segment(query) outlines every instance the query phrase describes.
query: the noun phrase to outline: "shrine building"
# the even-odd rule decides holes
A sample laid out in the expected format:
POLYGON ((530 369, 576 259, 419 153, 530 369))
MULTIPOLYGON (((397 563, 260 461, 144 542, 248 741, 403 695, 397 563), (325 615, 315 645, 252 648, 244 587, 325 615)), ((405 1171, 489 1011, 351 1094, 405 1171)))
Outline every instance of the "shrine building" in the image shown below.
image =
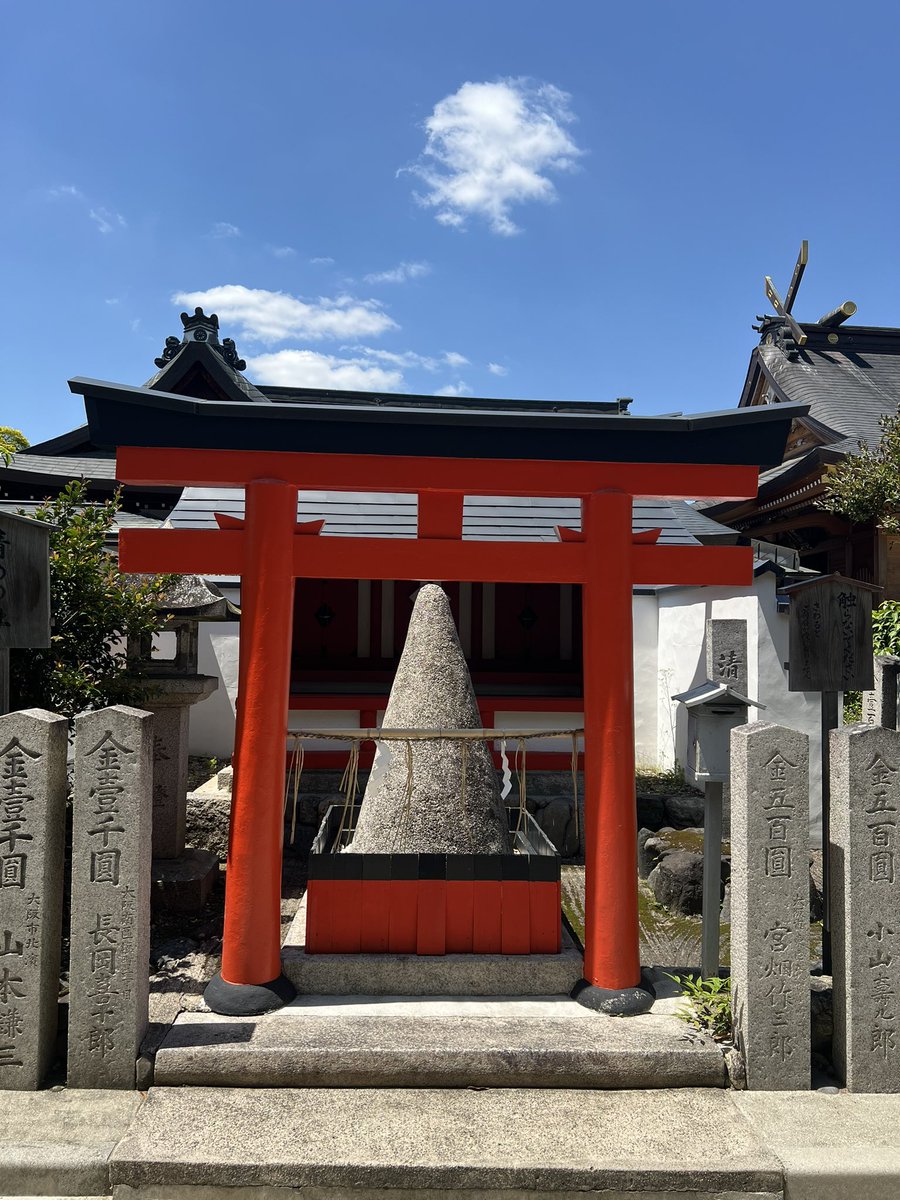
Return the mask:
MULTIPOLYGON (((217 318, 198 313, 182 315, 183 336, 168 338, 154 374, 141 389, 104 385, 110 395, 132 395, 138 440, 171 411, 174 397, 200 400, 213 418, 193 427, 191 435, 208 441, 217 416, 242 413, 288 415, 298 434, 327 414, 330 428, 356 449, 374 423, 385 430, 387 444, 401 454, 417 429, 446 419, 464 428, 464 442, 483 454, 508 435, 501 428, 571 415, 587 429, 600 418, 636 432, 641 423, 628 413, 628 401, 599 402, 490 400, 261 386, 249 382, 232 339, 220 339, 217 318)), ((754 580, 748 589, 643 586, 634 588, 636 748, 639 762, 669 768, 684 760, 686 725, 682 709, 669 696, 693 684, 703 652, 703 620, 685 620, 685 613, 743 617, 759 628, 760 650, 749 676, 774 713, 797 702, 781 687, 775 668, 784 653, 769 635, 787 621, 776 602, 776 587, 797 577, 798 555, 751 539, 713 520, 684 499, 634 498, 633 529, 641 535, 659 529, 659 546, 754 545, 754 580)), ((486 727, 564 727, 580 721, 583 708, 581 604, 578 583, 445 582, 486 727)), ((289 725, 293 728, 372 727, 380 718, 405 635, 416 585, 396 580, 315 579, 298 582, 295 596, 289 725)), ((104 500, 123 486, 117 528, 215 529, 217 513, 236 518, 243 516, 243 490, 218 487, 117 484, 114 447, 99 444, 88 425, 84 425, 20 452, 0 474, 0 509, 29 512, 73 478, 86 480, 89 499, 104 500)), ((324 519, 323 534, 341 537, 413 538, 417 528, 416 496, 410 493, 329 491, 299 491, 298 521, 324 519)), ((466 496, 463 511, 463 537, 509 543, 556 542, 556 526, 579 527, 581 503, 576 497, 466 496)), ((233 747, 239 648, 239 623, 221 622, 201 627, 201 670, 221 679, 218 692, 191 712, 191 746, 194 753, 226 759, 233 747)), ((534 769, 567 769, 570 755, 555 740, 533 740, 528 760, 534 769)), ((310 767, 344 766, 333 743, 310 741, 308 748, 310 767)), ((234 602, 240 604, 239 579, 215 574, 209 577, 234 602)), ((72 388, 89 399, 92 385, 77 379, 72 388)))

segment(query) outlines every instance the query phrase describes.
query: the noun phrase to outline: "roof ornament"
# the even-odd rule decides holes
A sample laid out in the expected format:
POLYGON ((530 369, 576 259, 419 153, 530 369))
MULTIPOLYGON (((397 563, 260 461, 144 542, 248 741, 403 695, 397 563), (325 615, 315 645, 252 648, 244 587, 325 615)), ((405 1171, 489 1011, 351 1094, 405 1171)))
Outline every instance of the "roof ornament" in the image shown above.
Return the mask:
POLYGON ((236 371, 246 370, 246 361, 238 356, 235 343, 232 338, 225 338, 219 343, 219 320, 217 314, 204 314, 202 307, 196 307, 192 316, 183 311, 180 316, 184 331, 181 341, 175 336, 167 337, 162 355, 154 360, 157 367, 162 368, 172 361, 185 345, 193 341, 207 344, 218 353, 225 363, 236 371))
MULTIPOLYGON (((792 360, 797 357, 800 349, 808 342, 808 336, 792 315, 792 309, 808 260, 808 241, 803 239, 788 289, 783 302, 770 276, 765 276, 765 292, 777 315, 756 315, 760 324, 752 327, 761 334, 761 343, 778 345, 792 360)), ((818 319, 816 324, 824 329, 832 330, 854 315, 858 306, 849 300, 818 319)), ((827 341, 835 345, 839 339, 837 334, 829 331, 827 341)))

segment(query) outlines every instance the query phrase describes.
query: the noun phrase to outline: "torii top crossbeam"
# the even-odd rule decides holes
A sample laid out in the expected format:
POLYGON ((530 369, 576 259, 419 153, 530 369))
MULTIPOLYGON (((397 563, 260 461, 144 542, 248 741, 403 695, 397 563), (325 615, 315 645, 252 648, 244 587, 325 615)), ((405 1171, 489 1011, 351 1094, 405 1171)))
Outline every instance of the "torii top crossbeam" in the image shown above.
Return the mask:
POLYGON ((663 547, 632 531, 632 497, 739 498, 755 496, 759 466, 780 462, 791 421, 804 406, 781 406, 689 417, 657 418, 481 407, 399 409, 314 397, 309 404, 218 403, 74 379, 72 389, 85 395, 93 441, 118 448, 117 478, 127 484, 244 486, 245 520, 219 518, 219 530, 122 530, 119 560, 124 571, 234 574, 242 577, 242 618, 233 800, 221 979, 207 998, 221 1012, 260 1010, 275 1004, 280 989, 279 933, 284 745, 287 718, 294 581, 303 578, 568 582, 582 584, 584 676, 586 921, 585 978, 592 991, 625 995, 639 983, 633 728, 632 587, 639 583, 746 585, 752 580, 752 551, 739 547, 663 547), (328 537, 318 521, 297 525, 297 489, 410 491, 418 495, 418 537, 411 539, 328 537), (495 494, 581 498, 582 528, 560 530, 558 543, 483 542, 461 538, 464 497, 495 494))

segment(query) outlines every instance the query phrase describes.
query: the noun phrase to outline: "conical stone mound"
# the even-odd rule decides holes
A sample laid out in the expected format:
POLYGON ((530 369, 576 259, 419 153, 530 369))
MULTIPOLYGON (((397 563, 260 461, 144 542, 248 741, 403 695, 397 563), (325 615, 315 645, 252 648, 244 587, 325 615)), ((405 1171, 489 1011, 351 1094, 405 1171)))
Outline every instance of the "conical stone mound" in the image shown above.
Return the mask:
MULTIPOLYGON (((380 754, 389 745, 392 759, 385 775, 367 786, 351 848, 354 853, 509 853, 511 848, 506 815, 488 745, 480 741, 469 741, 463 798, 462 755, 459 741, 412 741, 412 790, 410 794, 405 742, 379 743, 380 754)), ((445 592, 438 586, 430 583, 419 590, 383 722, 388 729, 434 729, 481 728, 481 720, 467 666, 445 592)))

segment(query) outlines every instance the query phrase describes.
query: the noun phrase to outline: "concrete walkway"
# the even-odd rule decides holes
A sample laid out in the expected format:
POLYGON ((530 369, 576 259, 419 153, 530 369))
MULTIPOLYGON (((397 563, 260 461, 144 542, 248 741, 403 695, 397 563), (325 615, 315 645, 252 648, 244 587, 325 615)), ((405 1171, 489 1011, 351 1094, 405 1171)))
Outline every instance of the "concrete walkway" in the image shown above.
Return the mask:
POLYGON ((900 1193, 900 1097, 810 1093, 738 1093, 715 1089, 604 1091, 524 1089, 258 1089, 153 1087, 145 1098, 129 1093, 54 1091, 31 1094, 4 1093, 0 1101, 0 1196, 112 1196, 127 1200, 283 1200, 302 1191, 307 1200, 392 1200, 542 1200, 592 1191, 599 1200, 775 1200, 894 1200, 900 1193))

